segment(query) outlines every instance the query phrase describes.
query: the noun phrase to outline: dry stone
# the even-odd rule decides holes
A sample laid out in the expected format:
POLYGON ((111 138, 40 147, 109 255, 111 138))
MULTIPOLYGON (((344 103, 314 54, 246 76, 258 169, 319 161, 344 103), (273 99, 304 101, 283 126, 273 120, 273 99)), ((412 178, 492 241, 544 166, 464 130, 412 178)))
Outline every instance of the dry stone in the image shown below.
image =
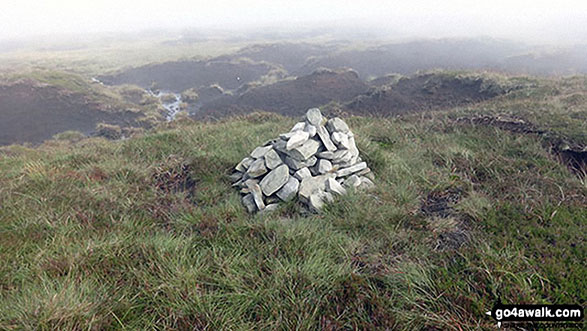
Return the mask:
POLYGON ((276 192, 284 185, 288 182, 289 178, 289 170, 288 166, 284 164, 276 168, 270 172, 261 180, 260 185, 264 195, 269 196, 276 192))
POLYGON ((347 195, 347 188, 354 188, 360 190, 374 188, 373 174, 365 162, 361 161, 354 136, 346 123, 338 117, 326 121, 319 109, 313 108, 307 111, 304 121, 297 123, 290 132, 279 135, 278 139, 269 140, 263 145, 254 149, 251 153, 235 166, 235 171, 229 176, 234 185, 243 195, 242 202, 249 213, 260 212, 264 214, 277 209, 280 202, 297 198, 311 210, 319 211, 326 202, 334 202, 334 196, 347 195))

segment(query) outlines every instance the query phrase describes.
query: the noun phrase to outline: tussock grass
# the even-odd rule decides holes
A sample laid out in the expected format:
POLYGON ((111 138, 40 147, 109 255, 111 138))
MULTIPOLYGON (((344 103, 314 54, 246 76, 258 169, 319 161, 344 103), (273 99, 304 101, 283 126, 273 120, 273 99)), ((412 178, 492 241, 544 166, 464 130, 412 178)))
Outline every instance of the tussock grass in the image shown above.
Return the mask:
MULTIPOLYGON (((471 127, 454 124, 452 112, 393 119, 349 118, 362 155, 376 174, 377 188, 369 193, 352 192, 329 205, 318 215, 304 213, 294 201, 270 215, 247 215, 226 175, 233 166, 256 146, 290 128, 296 120, 269 114, 255 114, 208 124, 184 120, 167 124, 151 133, 121 141, 108 141, 102 138, 52 140, 37 149, 15 146, 0 148, 0 274, 0 329, 323 329, 472 329, 492 327, 495 323, 484 314, 498 298, 511 303, 584 303, 586 274, 584 240, 586 193, 584 184, 546 152, 538 137, 514 134, 487 127, 471 127), (443 203, 441 213, 422 206, 426 202, 443 203)), ((582 126, 568 116, 571 130, 582 126)), ((509 101, 510 110, 520 106, 519 101, 509 101)))

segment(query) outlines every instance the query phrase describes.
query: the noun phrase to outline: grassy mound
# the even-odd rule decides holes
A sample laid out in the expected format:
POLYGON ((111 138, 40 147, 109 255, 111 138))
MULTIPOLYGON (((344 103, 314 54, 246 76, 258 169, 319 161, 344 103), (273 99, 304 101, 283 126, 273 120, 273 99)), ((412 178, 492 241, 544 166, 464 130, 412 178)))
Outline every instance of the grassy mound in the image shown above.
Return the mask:
MULTIPOLYGON (((0 303, 0 329, 22 328, 51 329, 157 328, 162 329, 208 328, 212 329, 379 328, 410 329, 433 327, 444 329, 492 327, 495 323, 484 314, 498 298, 511 303, 582 303, 587 294, 584 241, 586 185, 548 153, 537 136, 458 124, 452 117, 471 113, 466 107, 450 113, 392 119, 348 118, 362 156, 370 165, 378 181, 376 190, 368 194, 354 192, 327 206, 321 215, 303 215, 295 203, 286 204, 274 214, 251 216, 242 208, 238 192, 230 187, 229 170, 253 148, 292 126, 296 120, 275 115, 259 114, 207 124, 186 120, 172 123, 152 133, 122 141, 109 141, 102 138, 49 140, 38 149, 15 146, 0 148, 0 303)), ((518 100, 507 103, 515 110, 518 100)))

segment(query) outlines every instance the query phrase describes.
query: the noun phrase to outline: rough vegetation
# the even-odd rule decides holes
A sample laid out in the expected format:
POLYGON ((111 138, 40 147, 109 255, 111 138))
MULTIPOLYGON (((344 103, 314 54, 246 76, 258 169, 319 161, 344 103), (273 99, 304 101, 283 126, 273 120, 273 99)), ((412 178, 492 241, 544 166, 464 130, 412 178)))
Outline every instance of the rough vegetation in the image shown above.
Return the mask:
POLYGON ((36 149, 13 145, 0 150, 0 272, 0 328, 62 329, 149 328, 172 329, 253 329, 473 329, 494 327, 494 321, 484 314, 499 296, 503 302, 559 303, 585 301, 585 210, 587 192, 586 183, 555 158, 538 134, 506 130, 492 125, 475 125, 457 120, 465 117, 505 115, 532 123, 537 130, 554 132, 578 144, 585 144, 585 79, 541 80, 537 86, 521 89, 482 104, 386 119, 361 117, 347 118, 362 156, 379 182, 373 192, 354 192, 324 206, 321 215, 301 214, 302 206, 291 200, 269 215, 250 215, 242 205, 239 193, 232 188, 229 175, 242 156, 295 124, 295 120, 264 112, 209 124, 186 119, 161 126, 156 132, 121 141, 89 138, 76 142, 60 139, 48 141, 36 149))

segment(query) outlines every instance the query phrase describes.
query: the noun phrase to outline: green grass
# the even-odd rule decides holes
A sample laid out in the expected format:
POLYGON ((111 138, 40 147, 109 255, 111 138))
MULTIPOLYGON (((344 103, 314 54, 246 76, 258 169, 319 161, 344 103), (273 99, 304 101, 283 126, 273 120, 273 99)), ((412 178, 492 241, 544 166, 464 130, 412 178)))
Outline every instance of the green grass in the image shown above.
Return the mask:
MULTIPOLYGON (((428 327, 443 329, 492 328, 495 322, 485 315, 499 296, 504 303, 584 303, 586 274, 584 245, 586 185, 548 153, 539 137, 509 133, 495 129, 455 124, 452 116, 509 109, 530 117, 545 127, 549 123, 547 114, 534 114, 528 99, 504 100, 444 113, 394 119, 349 118, 363 157, 375 172, 377 189, 369 193, 354 192, 327 206, 322 214, 306 214, 297 203, 289 203, 273 214, 248 216, 227 177, 232 167, 254 147, 288 130, 296 120, 267 114, 257 114, 211 124, 186 121, 174 122, 140 137, 116 142, 93 137, 73 142, 61 136, 36 149, 16 146, 0 148, 0 262, 0 329, 249 329, 418 329, 428 327), (431 193, 457 192, 458 198, 449 205, 450 217, 425 214, 420 207, 431 193)), ((566 114, 568 135, 578 132, 585 110, 583 103, 576 118, 566 114)), ((559 96, 550 94, 545 108, 559 96)))

